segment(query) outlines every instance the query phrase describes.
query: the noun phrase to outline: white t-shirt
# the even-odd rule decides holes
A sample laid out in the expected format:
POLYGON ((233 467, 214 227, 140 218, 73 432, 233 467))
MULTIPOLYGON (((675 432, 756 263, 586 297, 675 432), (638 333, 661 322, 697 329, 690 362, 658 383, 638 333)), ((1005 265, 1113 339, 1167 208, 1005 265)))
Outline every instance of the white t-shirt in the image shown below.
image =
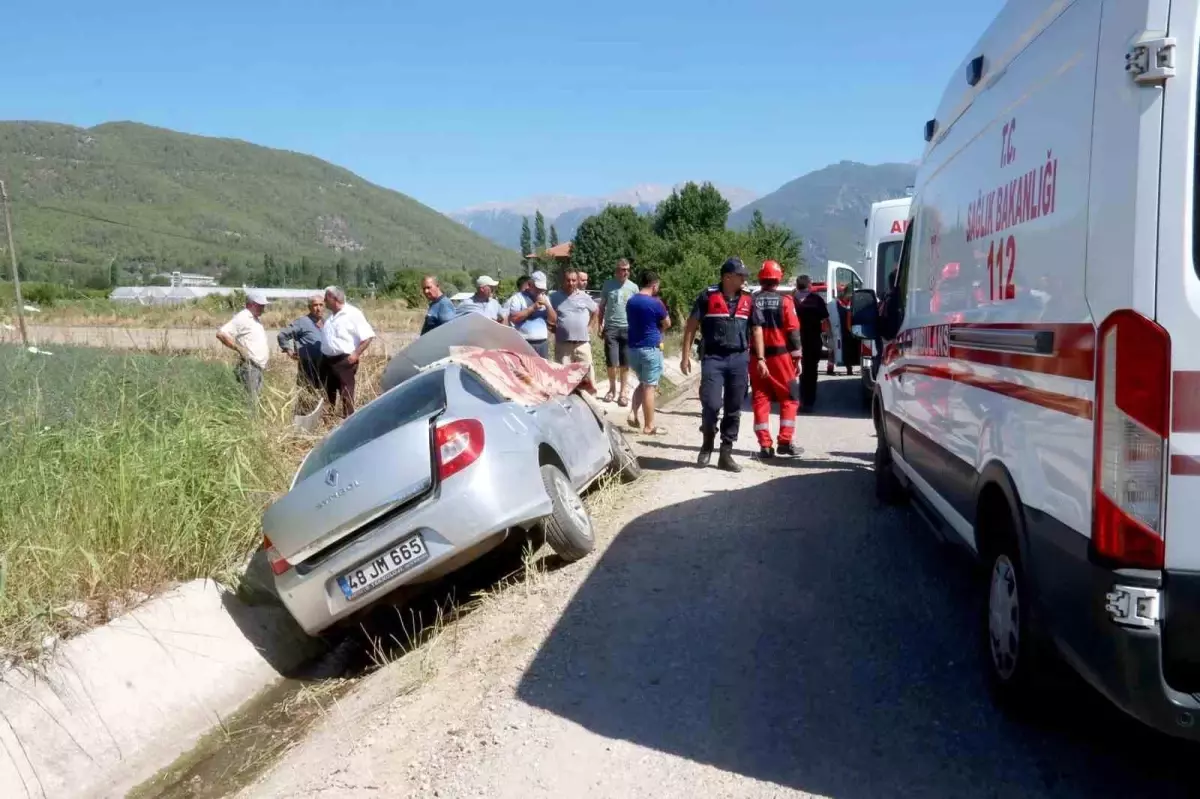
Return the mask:
POLYGON ((231 337, 248 352, 251 361, 259 367, 265 369, 269 360, 269 348, 267 334, 261 322, 253 316, 249 309, 244 309, 235 314, 232 319, 220 328, 220 332, 231 337))
POLYGON ((363 341, 375 337, 375 332, 359 309, 347 303, 327 320, 322 329, 322 353, 327 356, 348 355, 355 351, 363 341))

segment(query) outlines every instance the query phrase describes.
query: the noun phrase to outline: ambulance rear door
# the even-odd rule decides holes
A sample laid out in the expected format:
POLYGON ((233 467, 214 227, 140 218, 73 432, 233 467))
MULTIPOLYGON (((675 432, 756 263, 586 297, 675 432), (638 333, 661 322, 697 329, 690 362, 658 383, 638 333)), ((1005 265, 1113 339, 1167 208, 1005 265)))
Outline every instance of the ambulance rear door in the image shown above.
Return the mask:
POLYGON ((830 339, 827 345, 830 370, 834 365, 843 366, 845 361, 843 350, 844 345, 861 346, 856 339, 842 335, 841 324, 842 318, 840 312, 847 312, 855 289, 863 288, 863 282, 858 272, 844 262, 828 261, 825 296, 829 311, 830 339))

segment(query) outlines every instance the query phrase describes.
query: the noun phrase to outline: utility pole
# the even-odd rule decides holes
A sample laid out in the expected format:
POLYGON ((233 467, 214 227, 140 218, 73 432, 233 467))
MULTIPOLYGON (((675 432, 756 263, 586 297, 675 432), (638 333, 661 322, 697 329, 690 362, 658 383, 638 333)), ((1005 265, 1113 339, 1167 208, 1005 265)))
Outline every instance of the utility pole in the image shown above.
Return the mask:
POLYGON ((9 209, 9 200, 4 181, 0 179, 0 204, 3 208, 8 248, 10 257, 15 298, 17 310, 18 323, 23 344, 27 348, 29 344, 24 315, 24 306, 21 292, 17 258, 13 241, 12 227, 9 209))

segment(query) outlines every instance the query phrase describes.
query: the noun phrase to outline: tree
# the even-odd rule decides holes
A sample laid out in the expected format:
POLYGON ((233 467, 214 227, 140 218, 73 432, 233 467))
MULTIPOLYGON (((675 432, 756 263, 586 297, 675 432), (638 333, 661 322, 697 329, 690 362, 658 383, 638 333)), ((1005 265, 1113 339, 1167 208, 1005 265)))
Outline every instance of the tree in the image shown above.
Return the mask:
POLYGON ((120 267, 118 265, 115 257, 110 260, 109 268, 108 285, 109 288, 116 288, 119 284, 121 273, 120 267))
POLYGON ((546 228, 544 216, 540 210, 535 213, 534 234, 534 252, 541 254, 546 248, 546 228))
POLYGON ((350 267, 347 260, 344 256, 339 258, 335 265, 336 282, 338 286, 344 289, 347 287, 350 275, 350 267))
POLYGON ((271 254, 264 255, 261 277, 261 284, 266 287, 279 286, 284 280, 277 263, 271 254))
POLYGON ((559 243, 559 239, 557 231, 555 226, 552 223, 549 230, 549 247, 556 247, 559 243))
POLYGON ((653 228, 657 235, 666 239, 678 239, 691 233, 704 232, 719 232, 725 228, 730 210, 730 204, 711 183, 707 182, 699 186, 693 182, 689 182, 680 190, 676 190, 657 207, 653 228))
POLYGON ((528 266, 528 260, 527 256, 533 253, 533 246, 528 217, 522 217, 522 227, 520 237, 521 261, 523 266, 528 266))
POLYGON ((356 287, 362 287, 364 284, 364 269, 362 264, 356 264, 354 271, 354 282, 356 287))
POLYGON ((774 223, 766 223, 760 211, 756 209, 748 226, 746 251, 749 256, 759 263, 766 260, 775 260, 782 266, 785 276, 790 277, 800 274, 803 267, 803 260, 801 252, 802 241, 787 227, 774 223))

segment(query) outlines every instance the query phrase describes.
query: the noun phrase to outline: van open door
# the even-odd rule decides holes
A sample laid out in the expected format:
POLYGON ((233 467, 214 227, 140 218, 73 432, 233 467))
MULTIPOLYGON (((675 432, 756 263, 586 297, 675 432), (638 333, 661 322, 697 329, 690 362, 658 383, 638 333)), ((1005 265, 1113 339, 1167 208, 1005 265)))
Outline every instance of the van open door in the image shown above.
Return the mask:
POLYGON ((844 329, 853 293, 863 286, 863 281, 857 272, 847 264, 834 261, 828 261, 825 296, 829 312, 829 335, 826 344, 826 349, 829 354, 826 369, 827 375, 832 375, 836 366, 844 366, 852 368, 861 362, 859 341, 849 335, 849 331, 844 329))

